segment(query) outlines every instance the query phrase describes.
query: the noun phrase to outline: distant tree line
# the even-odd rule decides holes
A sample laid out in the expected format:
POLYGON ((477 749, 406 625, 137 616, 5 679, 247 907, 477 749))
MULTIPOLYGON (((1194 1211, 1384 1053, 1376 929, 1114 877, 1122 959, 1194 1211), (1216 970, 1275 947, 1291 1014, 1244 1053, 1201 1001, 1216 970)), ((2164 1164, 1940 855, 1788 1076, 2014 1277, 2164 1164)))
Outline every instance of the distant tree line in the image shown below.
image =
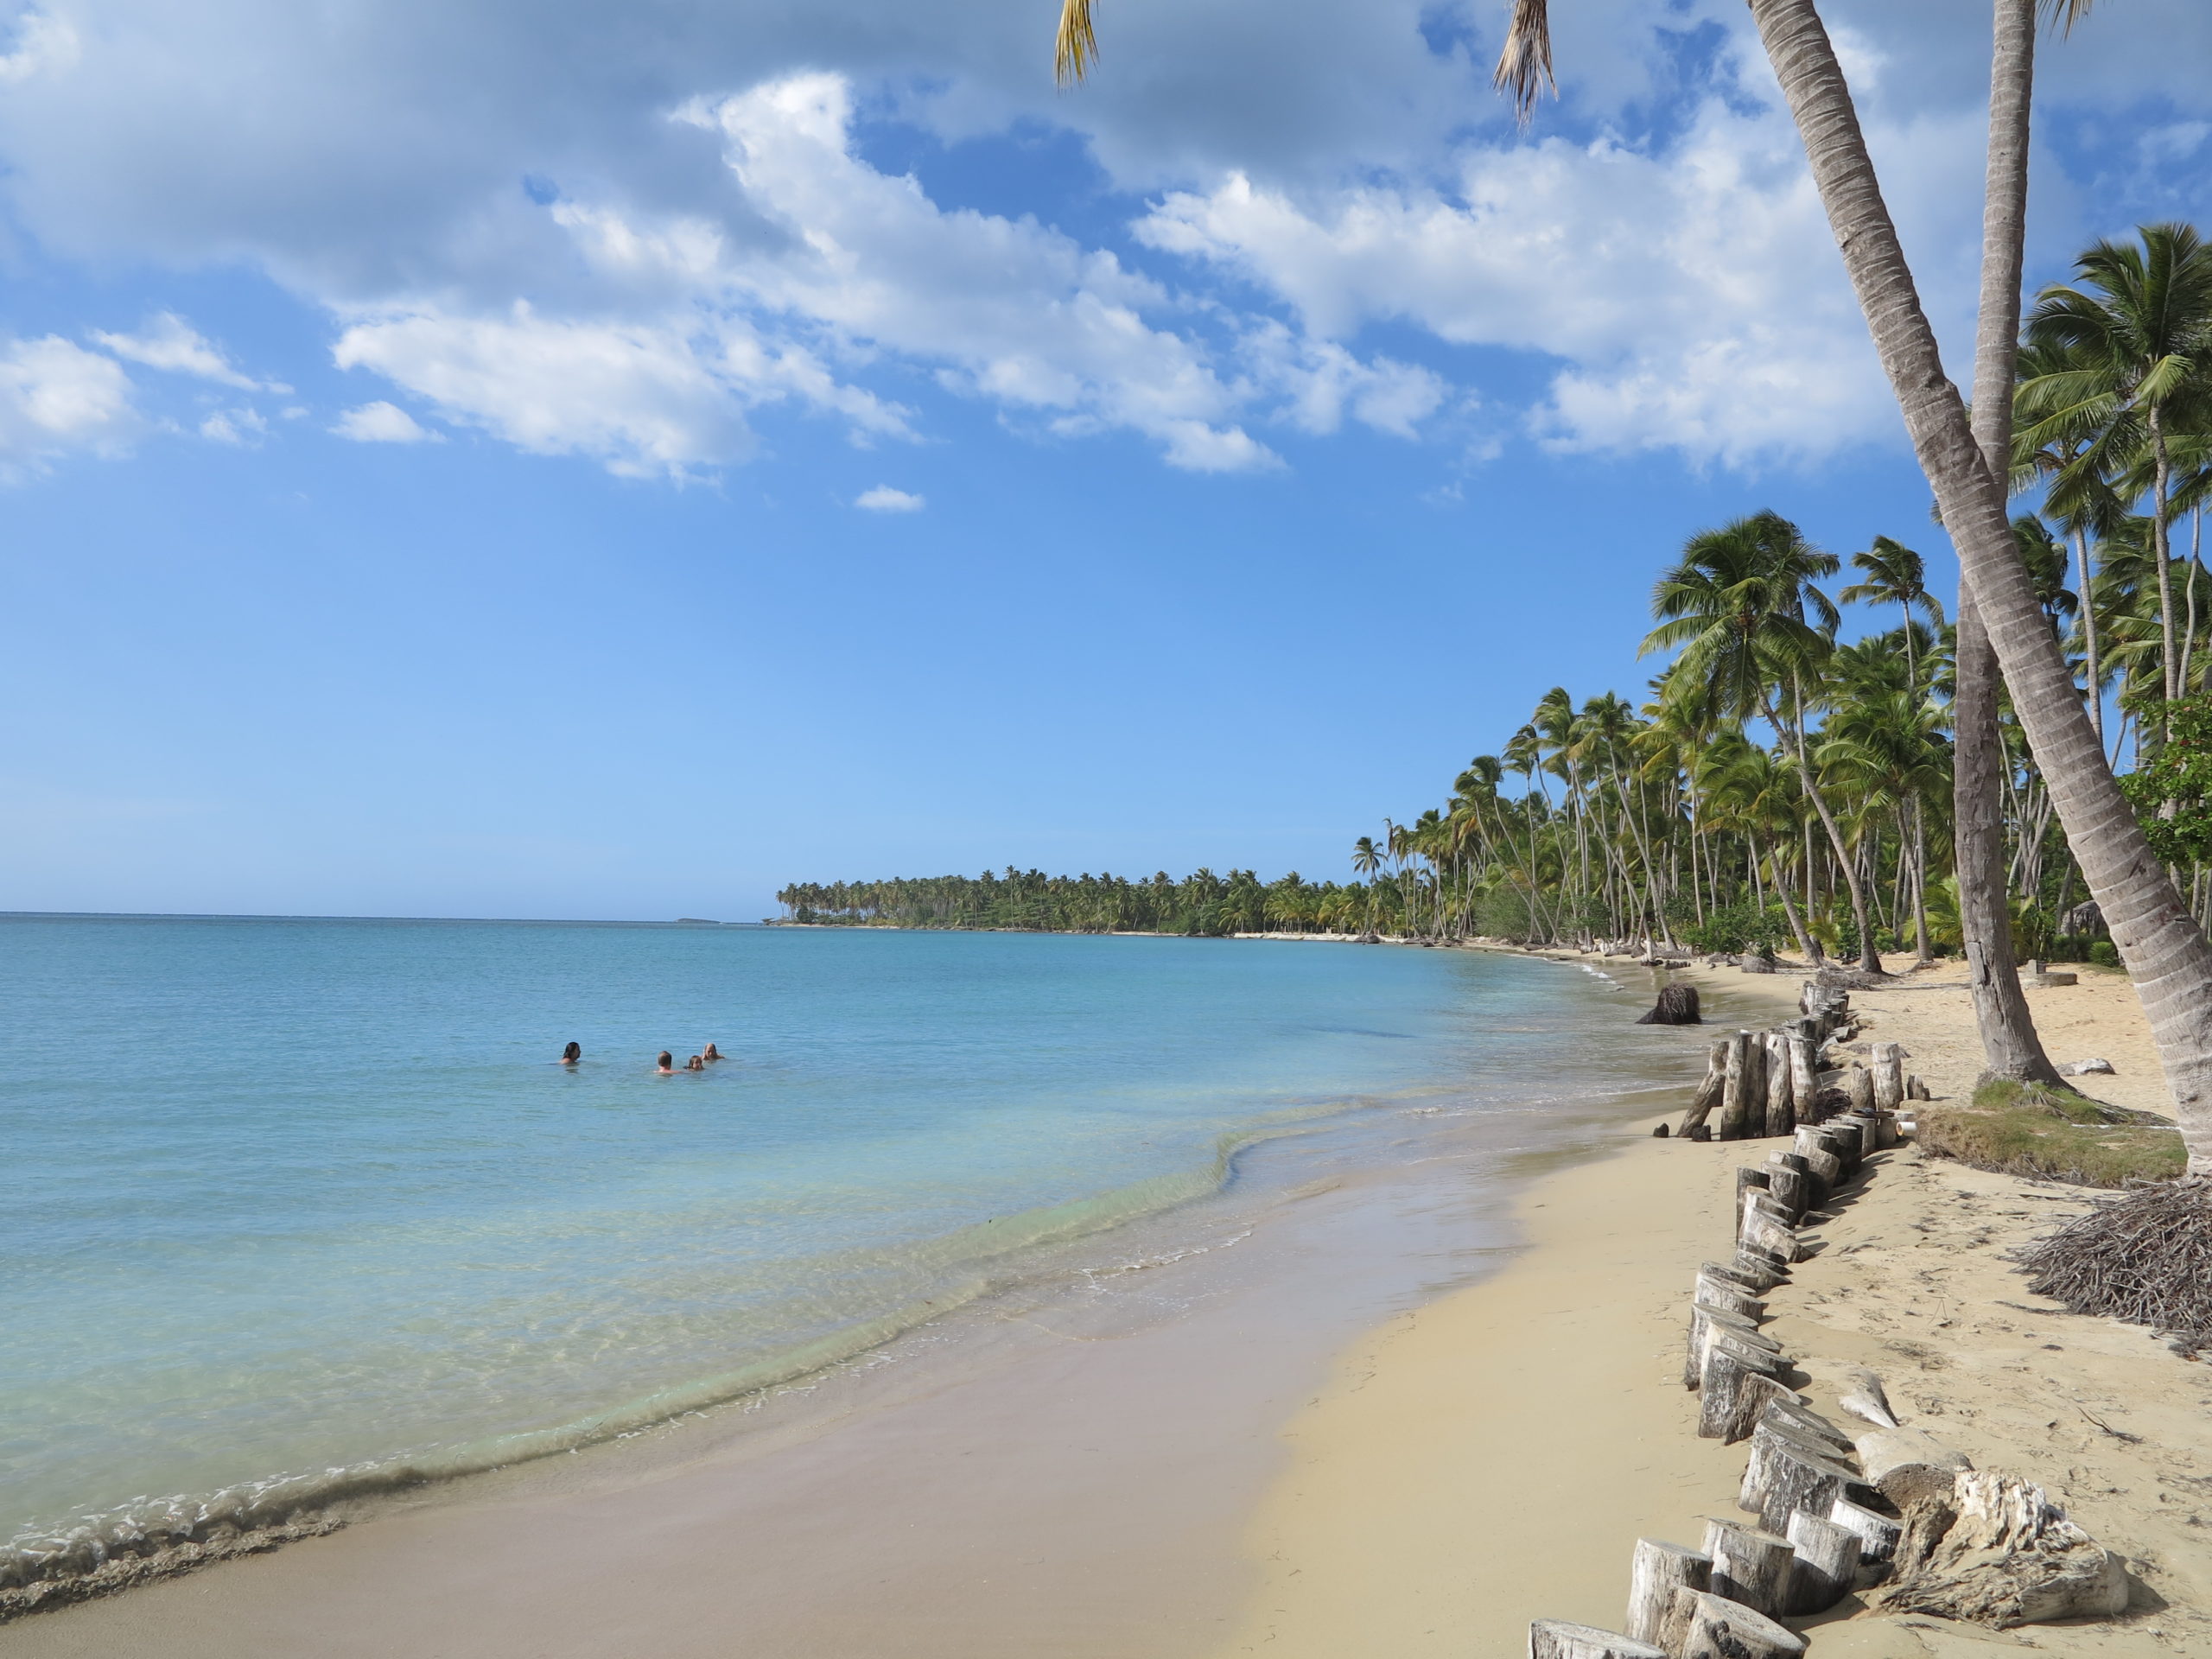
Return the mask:
POLYGON ((776 895, 790 919, 805 924, 922 928, 1007 929, 1094 933, 1135 931, 1212 937, 1263 932, 1360 932, 1380 912, 1367 884, 1310 883, 1294 872, 1266 884, 1249 870, 1231 870, 1224 876, 1205 868, 1179 879, 1163 872, 1135 880, 1109 874, 1065 876, 1007 868, 1003 873, 852 882, 791 884, 776 895))

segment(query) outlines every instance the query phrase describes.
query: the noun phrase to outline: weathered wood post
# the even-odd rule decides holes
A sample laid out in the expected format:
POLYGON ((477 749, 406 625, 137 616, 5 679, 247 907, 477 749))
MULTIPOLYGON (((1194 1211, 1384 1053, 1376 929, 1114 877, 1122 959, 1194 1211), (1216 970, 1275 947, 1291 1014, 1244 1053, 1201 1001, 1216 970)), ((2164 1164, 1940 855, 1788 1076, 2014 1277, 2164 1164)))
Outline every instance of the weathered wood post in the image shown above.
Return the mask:
POLYGON ((1872 1073, 1854 1064, 1844 1073, 1843 1084, 1849 1103, 1847 1110, 1869 1112, 1874 1110, 1875 1086, 1872 1073))
POLYGON ((1901 1046, 1893 1042, 1875 1043, 1872 1049, 1872 1107, 1878 1111, 1894 1111, 1904 1098, 1904 1053, 1901 1046))
POLYGON ((1659 1645, 1675 1589, 1682 1588, 1702 1592, 1710 1589, 1711 1557, 1683 1546, 1649 1539, 1638 1539, 1632 1559, 1631 1580, 1625 1628, 1632 1638, 1659 1645))
POLYGON ((1897 1518, 1887 1516, 1848 1498, 1839 1498, 1832 1505, 1829 1518, 1833 1522, 1853 1533, 1859 1539, 1860 1560, 1870 1563, 1891 1560, 1902 1537, 1903 1523, 1897 1518))
POLYGON ((1762 1613, 1780 1614, 1785 1603, 1794 1551, 1787 1538, 1739 1522, 1714 1518, 1708 1520, 1702 1552, 1711 1559, 1711 1595, 1728 1599, 1762 1613))
POLYGON ((1807 1640, 1768 1617, 1740 1603, 1716 1594, 1682 1589, 1676 1591, 1669 1619, 1669 1642, 1664 1650, 1675 1659, 1796 1659, 1807 1651, 1807 1640))
POLYGON ((1664 1649, 1621 1635, 1563 1621, 1543 1619, 1531 1623, 1528 1651, 1529 1659, 1669 1659, 1664 1649))
POLYGON ((1791 1080, 1792 1109, 1797 1121, 1810 1121, 1814 1118, 1817 1090, 1815 1062, 1816 1044, 1801 1033, 1786 1038, 1791 1080))
POLYGON ((1782 1355, 1744 1340, 1739 1334, 1708 1322, 1700 1384, 1699 1436, 1732 1444, 1749 1437, 1768 1402, 1792 1395, 1779 1378, 1789 1365, 1782 1355))
POLYGON ((1853 1588, 1860 1557, 1860 1541, 1857 1534, 1834 1522, 1802 1513, 1792 1515, 1786 1529, 1795 1554, 1785 1611, 1796 1616, 1827 1611, 1853 1588))
POLYGON ((1764 1107, 1764 1134, 1768 1136, 1788 1135, 1794 1128, 1793 1104, 1794 1099, 1788 1037, 1777 1031, 1765 1034, 1767 1086, 1764 1107))
POLYGON ((1713 1044, 1709 1051, 1707 1072, 1684 1115, 1678 1133, 1687 1135, 1692 1128, 1705 1123, 1709 1114, 1722 1100, 1726 1079, 1728 1044, 1725 1040, 1713 1044))
POLYGON ((1812 1207, 1810 1182, 1802 1166, 1803 1160, 1792 1154, 1775 1154, 1769 1156, 1766 1168, 1768 1192, 1796 1220, 1801 1220, 1812 1207))
POLYGON ((1856 1471, 1765 1419, 1764 1414, 1751 1440, 1751 1450, 1738 1497, 1738 1507, 1758 1514, 1768 1530, 1785 1534, 1791 1516, 1803 1514, 1826 1520, 1836 1498, 1863 1484, 1856 1471))
POLYGON ((1747 1122, 1751 1033, 1739 1031, 1727 1039, 1725 1077, 1716 1137, 1724 1141, 1743 1138, 1747 1122))

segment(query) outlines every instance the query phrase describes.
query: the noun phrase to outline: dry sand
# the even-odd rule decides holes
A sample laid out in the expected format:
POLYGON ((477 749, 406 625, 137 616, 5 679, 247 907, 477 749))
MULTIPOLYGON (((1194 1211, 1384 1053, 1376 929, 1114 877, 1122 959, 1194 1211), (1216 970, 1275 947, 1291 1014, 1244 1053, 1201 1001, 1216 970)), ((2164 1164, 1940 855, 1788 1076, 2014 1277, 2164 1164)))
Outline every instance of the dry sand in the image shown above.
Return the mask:
MULTIPOLYGON (((1694 1402, 1678 1376, 1690 1284, 1698 1262, 1726 1255, 1733 1172, 1751 1148, 1635 1137, 1608 1160, 1552 1175, 1529 1193, 1521 1210, 1531 1248, 1500 1276, 1406 1314, 1347 1353, 1331 1384, 1286 1431, 1294 1465, 1271 1492, 1249 1536, 1268 1576, 1222 1656, 1351 1659, 1521 1652, 1529 1619, 1547 1616, 1618 1628, 1632 1543, 1641 1535, 1698 1544, 1704 1515, 1730 1516, 1745 1452, 1694 1438, 1694 1402)), ((1829 1382, 1844 1365, 1883 1373, 1899 1413, 1989 1467, 2031 1476, 2132 1568, 2135 1605, 2115 1622, 1993 1632, 1927 1618, 1866 1616, 1855 1598, 1814 1631, 1819 1659, 1911 1659, 2027 1648, 2054 1654, 2212 1654, 2212 1374, 2140 1328, 2069 1315, 2027 1290, 2004 1255, 2084 1206, 2085 1192, 1934 1163, 1909 1147, 1873 1160, 1866 1186, 1820 1229, 1827 1248, 1769 1300, 1772 1333, 1811 1375, 1814 1404, 1840 1420, 1829 1382)), ((2090 1080, 2107 1099, 2156 1109, 2165 1104, 2142 1018, 2123 977, 2088 971, 2079 986, 2030 992, 2055 1058, 2109 1058, 2120 1075, 2090 1080)), ((1955 967, 1854 995, 1872 1039, 1903 1041, 1938 1095, 1964 1094, 1979 1064, 1967 994, 1955 967)), ((1800 979, 1707 974, 1713 988, 1793 1010, 1800 979)))

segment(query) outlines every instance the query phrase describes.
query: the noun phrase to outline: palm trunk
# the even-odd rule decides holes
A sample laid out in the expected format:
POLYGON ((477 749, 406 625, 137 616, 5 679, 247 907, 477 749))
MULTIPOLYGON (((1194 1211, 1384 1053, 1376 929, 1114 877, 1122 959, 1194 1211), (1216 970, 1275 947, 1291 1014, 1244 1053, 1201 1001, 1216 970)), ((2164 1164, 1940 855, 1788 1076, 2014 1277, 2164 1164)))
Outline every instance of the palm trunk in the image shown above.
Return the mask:
MULTIPOLYGON (((1859 941, 1859 966, 1864 971, 1878 974, 1884 971, 1875 948, 1864 884, 1857 862, 1846 845, 1840 827, 1813 777, 1801 728, 1783 726, 1770 700, 1765 709, 1766 717, 1789 745, 1799 774, 1802 789, 1821 823, 1847 887, 1859 941)), ((1802 721, 1802 704, 1797 712, 1802 721)))
POLYGON ((1809 964, 1817 963, 1820 959, 1815 945, 1791 898, 1789 885, 1776 854, 1770 844, 1766 853, 1770 871, 1785 912, 1785 917, 1801 951, 1809 964))
POLYGON ((1751 0, 1753 16, 1789 102, 1851 279, 1925 475, 1930 483, 2037 763, 2051 790, 2063 825, 2137 988, 2163 1062, 2193 1173, 2212 1173, 2212 948, 2164 874, 2111 772, 2012 538, 2003 486, 1985 464, 1955 387, 1948 381, 1865 145, 1850 93, 1813 0, 1751 0))
MULTIPOLYGON (((2154 509, 2152 526, 2160 609, 2162 683, 2164 697, 2169 705, 2178 695, 2177 674, 2178 669, 2171 594, 2170 541, 2168 528, 2170 480, 2169 456, 2162 424, 2160 406, 2153 402, 2146 411, 2154 457, 2154 509)), ((2161 736, 2171 737, 2171 709, 2162 712, 2161 736)))
MULTIPOLYGON (((1956 875, 1971 992, 1988 1077, 2056 1084, 2059 1077, 2043 1047, 2020 987, 2006 897, 2002 791, 2009 772, 1998 715, 1998 662, 1962 575, 1955 651, 1954 803, 1956 875)), ((1975 366, 1974 436, 1991 477, 2009 477, 2012 388, 2018 334, 2037 0, 1995 0, 1981 288, 1975 366)))
POLYGON ((2085 673, 2089 716, 2101 747, 2104 734, 2100 649, 2093 589, 2094 573, 2087 530, 2077 526, 2074 532, 2081 569, 2080 591, 2085 650, 2085 673))

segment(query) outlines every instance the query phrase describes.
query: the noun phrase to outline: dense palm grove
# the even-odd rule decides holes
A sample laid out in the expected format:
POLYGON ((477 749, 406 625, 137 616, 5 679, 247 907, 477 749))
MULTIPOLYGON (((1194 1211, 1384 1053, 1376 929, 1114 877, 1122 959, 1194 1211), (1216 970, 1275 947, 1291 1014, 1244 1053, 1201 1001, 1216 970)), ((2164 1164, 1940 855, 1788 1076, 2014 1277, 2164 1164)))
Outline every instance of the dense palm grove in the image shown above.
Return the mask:
MULTIPOLYGON (((1958 947, 1961 923, 1951 858, 1950 703, 1955 632, 1905 535, 1878 537, 1843 561, 1770 511, 1694 536, 1657 580, 1644 653, 1671 658, 1638 700, 1551 690, 1521 728, 1463 769, 1440 804, 1354 843, 1350 883, 1200 870, 1189 877, 1048 876, 1038 872, 789 887, 778 897, 797 920, 883 925, 1220 933, 1281 931, 1558 941, 1638 936, 1704 949, 1858 956, 1861 939, 1925 958, 1958 947), (1844 643, 1847 607, 1874 626, 1844 643)), ((2114 764, 2131 763, 2130 795, 2200 918, 2212 912, 2212 850, 2203 778, 2212 754, 2212 575, 2202 564, 2202 516, 2212 474, 2212 255, 2190 227, 2166 224, 2085 252, 2072 282, 2044 291, 2024 327, 2015 401, 2014 485, 2039 503, 2013 521, 2014 543, 2114 764)), ((2003 715, 2008 897, 2021 954, 2057 957, 2110 953, 2032 758, 2008 707, 2003 715)))

